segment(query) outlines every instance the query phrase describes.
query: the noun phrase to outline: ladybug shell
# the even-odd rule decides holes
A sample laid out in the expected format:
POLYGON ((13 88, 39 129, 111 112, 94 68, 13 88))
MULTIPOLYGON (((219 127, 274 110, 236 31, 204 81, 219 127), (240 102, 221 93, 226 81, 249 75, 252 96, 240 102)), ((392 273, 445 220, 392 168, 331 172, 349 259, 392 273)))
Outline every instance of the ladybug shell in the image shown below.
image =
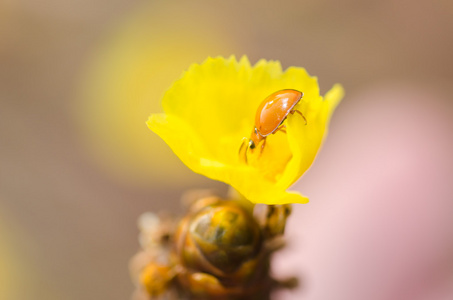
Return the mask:
POLYGON ((273 133, 274 133, 286 118, 296 104, 301 100, 303 93, 296 90, 287 89, 276 92, 268 96, 258 107, 255 119, 255 125, 260 135, 264 137, 273 133))

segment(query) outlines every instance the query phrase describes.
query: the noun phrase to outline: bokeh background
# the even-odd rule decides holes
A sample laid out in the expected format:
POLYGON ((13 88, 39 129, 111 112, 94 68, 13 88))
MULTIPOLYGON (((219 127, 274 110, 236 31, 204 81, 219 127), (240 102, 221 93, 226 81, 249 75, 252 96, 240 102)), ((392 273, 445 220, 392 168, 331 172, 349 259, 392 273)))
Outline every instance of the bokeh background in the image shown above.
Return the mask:
POLYGON ((310 204, 297 206, 288 228, 289 246, 275 261, 275 273, 282 276, 295 274, 303 279, 298 290, 276 294, 276 299, 396 300, 400 299, 441 300, 453 299, 453 105, 452 101, 453 57, 453 2, 416 0, 350 1, 317 0, 243 1, 40 0, 1 0, 0 9, 0 299, 11 300, 34 299, 128 299, 133 290, 127 268, 128 260, 138 249, 136 219, 142 212, 166 209, 180 213, 179 198, 188 188, 209 188, 225 194, 226 186, 192 173, 176 157, 145 125, 148 114, 160 111, 160 96, 190 63, 201 62, 208 56, 248 55, 253 64, 260 58, 281 60, 283 67, 302 66, 318 77, 322 93, 337 82, 343 83, 347 93, 332 120, 330 135, 313 167, 294 187, 310 197, 310 204))

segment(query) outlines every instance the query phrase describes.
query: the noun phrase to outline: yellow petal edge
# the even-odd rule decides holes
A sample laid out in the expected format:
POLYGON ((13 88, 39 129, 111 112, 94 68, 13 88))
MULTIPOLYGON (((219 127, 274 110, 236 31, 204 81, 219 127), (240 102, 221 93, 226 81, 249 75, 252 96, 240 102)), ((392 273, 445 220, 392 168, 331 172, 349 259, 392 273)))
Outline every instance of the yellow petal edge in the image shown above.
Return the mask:
POLYGON ((308 203, 308 198, 296 192, 287 190, 312 164, 325 136, 330 118, 334 110, 345 94, 341 85, 337 84, 323 97, 319 95, 319 89, 316 77, 311 77, 303 68, 291 67, 283 72, 279 61, 260 60, 253 67, 244 55, 239 61, 233 56, 228 58, 219 57, 206 59, 202 64, 193 64, 173 85, 165 94, 162 101, 164 114, 152 114, 147 122, 148 127, 162 138, 188 167, 195 172, 230 185, 251 202, 269 204, 308 203), (304 114, 308 124, 295 114, 286 119, 286 133, 278 133, 267 138, 267 142, 262 154, 256 162, 248 164, 241 162, 238 153, 243 137, 249 137, 254 127, 256 110, 260 103, 270 94, 283 89, 295 89, 303 92, 304 96, 296 108, 304 114))

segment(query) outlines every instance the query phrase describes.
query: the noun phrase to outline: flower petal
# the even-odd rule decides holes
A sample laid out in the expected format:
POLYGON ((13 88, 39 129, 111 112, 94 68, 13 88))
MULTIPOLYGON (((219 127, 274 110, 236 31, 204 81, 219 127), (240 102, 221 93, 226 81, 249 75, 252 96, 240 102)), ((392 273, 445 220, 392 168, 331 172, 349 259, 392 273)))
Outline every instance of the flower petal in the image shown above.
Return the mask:
MULTIPOLYGON (((293 156, 287 165, 283 175, 278 182, 277 185, 284 189, 292 185, 312 164, 326 135, 329 120, 332 113, 344 95, 344 91, 341 85, 337 84, 326 94, 325 101, 320 96, 316 99, 312 99, 303 110, 308 123, 306 124, 303 118, 296 115, 287 119, 287 133, 290 146, 293 156)), ((307 102, 304 102, 300 104, 302 106, 307 102)))

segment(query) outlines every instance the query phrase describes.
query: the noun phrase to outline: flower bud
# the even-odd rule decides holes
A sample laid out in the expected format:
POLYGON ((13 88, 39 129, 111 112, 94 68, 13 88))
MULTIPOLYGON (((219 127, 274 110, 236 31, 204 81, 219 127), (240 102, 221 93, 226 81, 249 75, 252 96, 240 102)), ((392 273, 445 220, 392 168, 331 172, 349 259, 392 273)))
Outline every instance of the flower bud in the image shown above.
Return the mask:
POLYGON ((260 250, 262 242, 261 233, 259 226, 253 217, 249 212, 233 201, 223 201, 219 199, 206 206, 205 206, 187 217, 181 222, 178 232, 177 238, 178 242, 177 247, 177 252, 186 266, 202 271, 219 275, 232 273, 238 270, 244 262, 254 258, 260 250))
POLYGON ((182 265, 186 271, 179 275, 179 281, 195 294, 209 296, 231 296, 239 294, 257 294, 257 290, 268 278, 268 257, 263 248, 263 241, 262 230, 250 212, 235 201, 227 201, 216 198, 200 199, 206 205, 199 205, 200 201, 191 207, 199 207, 181 221, 176 236, 176 253, 182 265))

